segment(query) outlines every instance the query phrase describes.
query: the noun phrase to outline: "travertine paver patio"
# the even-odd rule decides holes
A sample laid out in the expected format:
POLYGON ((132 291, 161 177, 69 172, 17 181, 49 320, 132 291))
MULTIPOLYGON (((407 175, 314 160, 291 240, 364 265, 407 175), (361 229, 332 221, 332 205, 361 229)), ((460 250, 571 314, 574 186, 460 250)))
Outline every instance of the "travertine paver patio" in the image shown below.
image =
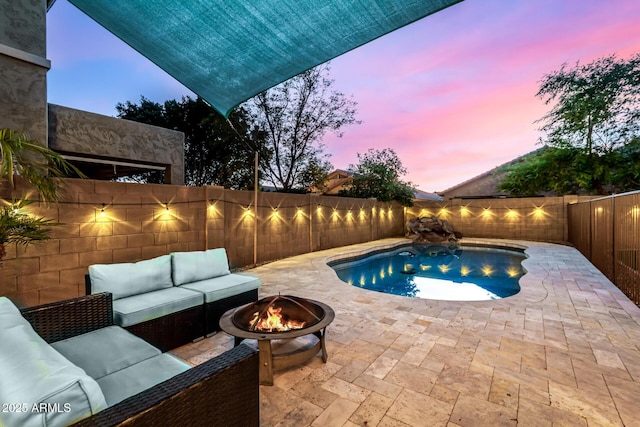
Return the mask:
MULTIPOLYGON (((523 263, 529 272, 520 280, 522 292, 505 300, 478 302, 450 302, 393 296, 360 289, 341 282, 325 261, 332 257, 366 251, 375 246, 394 245, 405 239, 388 239, 379 241, 307 254, 267 264, 249 271, 262 279, 261 297, 281 293, 317 299, 331 305, 336 312, 336 319, 327 329, 329 360, 324 365, 318 356, 305 365, 276 373, 274 387, 261 386, 261 426, 274 426, 623 426, 640 426, 640 310, 576 250, 567 246, 530 242, 510 242, 526 246, 530 258, 523 263)), ((176 350, 177 354, 196 365, 231 347, 234 340, 223 332, 176 350)))

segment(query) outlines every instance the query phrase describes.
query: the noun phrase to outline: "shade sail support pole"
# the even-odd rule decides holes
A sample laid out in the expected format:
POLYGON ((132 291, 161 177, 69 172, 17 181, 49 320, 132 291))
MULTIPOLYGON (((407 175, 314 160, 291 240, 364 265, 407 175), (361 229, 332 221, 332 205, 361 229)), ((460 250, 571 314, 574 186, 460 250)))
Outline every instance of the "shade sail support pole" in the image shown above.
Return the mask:
POLYGON ((257 266, 257 247, 258 225, 258 163, 258 153, 259 152, 255 151, 254 160, 254 208, 255 212, 254 217, 254 222, 253 245, 253 261, 254 267, 257 266))

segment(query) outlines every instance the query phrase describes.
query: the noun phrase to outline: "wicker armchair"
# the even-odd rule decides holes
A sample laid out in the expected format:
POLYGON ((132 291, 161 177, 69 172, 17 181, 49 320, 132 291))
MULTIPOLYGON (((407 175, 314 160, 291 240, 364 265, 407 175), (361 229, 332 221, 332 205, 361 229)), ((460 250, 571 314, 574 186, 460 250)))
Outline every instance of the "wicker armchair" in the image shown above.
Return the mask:
MULTIPOLYGON (((149 425, 222 426, 259 426, 259 398, 258 355, 256 351, 244 345, 228 351, 204 363, 125 400, 75 424, 81 426, 149 425)), ((49 343, 113 325, 111 294, 105 293, 76 298, 21 310, 24 317, 31 323, 38 334, 49 343)))

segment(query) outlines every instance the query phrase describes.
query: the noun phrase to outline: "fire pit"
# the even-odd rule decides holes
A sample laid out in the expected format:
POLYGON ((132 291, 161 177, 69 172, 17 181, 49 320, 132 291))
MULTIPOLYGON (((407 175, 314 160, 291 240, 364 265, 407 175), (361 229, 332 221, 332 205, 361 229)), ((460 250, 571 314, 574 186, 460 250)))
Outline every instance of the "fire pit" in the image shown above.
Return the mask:
POLYGON ((293 296, 279 296, 265 297, 258 301, 227 311, 220 320, 220 326, 223 331, 234 336, 234 345, 238 346, 243 339, 256 339, 258 344, 260 363, 260 385, 273 385, 273 371, 297 365, 305 362, 313 357, 321 350, 322 354, 322 360, 326 363, 328 357, 325 342, 325 329, 333 320, 335 315, 333 310, 327 305, 317 301, 293 296), (272 340, 288 340, 310 335, 315 336, 316 342, 286 353, 276 354, 272 351, 272 340))

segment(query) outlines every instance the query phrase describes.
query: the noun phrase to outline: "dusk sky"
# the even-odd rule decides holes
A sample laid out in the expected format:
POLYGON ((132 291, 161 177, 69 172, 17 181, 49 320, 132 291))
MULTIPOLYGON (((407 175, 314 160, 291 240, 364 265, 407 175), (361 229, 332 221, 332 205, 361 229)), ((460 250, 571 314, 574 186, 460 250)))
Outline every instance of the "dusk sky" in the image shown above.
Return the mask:
MULTIPOLYGON (((541 78, 567 62, 571 67, 578 61, 584 64, 613 53, 622 59, 640 51, 640 0, 466 0, 345 54, 331 61, 331 77, 335 80, 334 88, 352 97, 357 102, 358 118, 364 123, 346 128, 342 139, 329 135, 323 140, 334 167, 345 169, 370 148, 393 148, 409 172, 403 179, 426 191, 442 191, 537 148, 540 135, 535 122, 551 108, 535 97, 541 78)), ((47 57, 53 63, 48 75, 48 102, 115 117, 115 104, 127 101, 138 102, 141 95, 156 102, 195 95, 174 79, 93 21, 65 0, 57 0, 47 15, 47 57)))

